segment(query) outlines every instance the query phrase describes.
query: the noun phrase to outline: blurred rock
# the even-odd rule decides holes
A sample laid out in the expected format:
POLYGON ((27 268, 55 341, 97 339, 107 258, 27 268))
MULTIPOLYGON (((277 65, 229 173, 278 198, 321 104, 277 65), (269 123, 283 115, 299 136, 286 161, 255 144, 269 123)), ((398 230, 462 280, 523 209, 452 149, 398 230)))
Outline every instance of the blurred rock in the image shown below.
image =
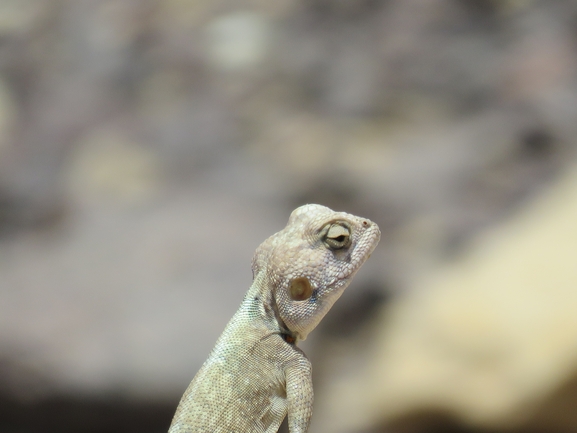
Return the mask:
POLYGON ((0 3, 0 36, 19 34, 32 30, 37 20, 42 14, 46 8, 46 3, 41 0, 2 0, 0 3))
POLYGON ((0 159, 2 158, 4 147, 8 144, 10 136, 14 131, 15 122, 17 118, 17 106, 11 93, 11 90, 4 80, 0 79, 0 159))
MULTIPOLYGON (((208 354, 216 339, 238 306, 251 281, 250 260, 259 243, 286 223, 287 214, 271 205, 265 205, 237 191, 206 192, 203 188, 174 191, 158 200, 130 207, 118 199, 133 199, 134 189, 117 185, 123 177, 114 158, 122 159, 129 151, 124 142, 117 148, 110 145, 85 156, 90 177, 88 194, 96 193, 99 200, 75 207, 57 230, 28 232, 2 242, 0 253, 0 365, 9 365, 12 371, 28 372, 44 393, 97 394, 113 393, 162 399, 180 394, 208 354)), ((141 168, 128 165, 128 187, 136 183, 137 198, 141 197, 141 168)), ((22 379, 10 381, 11 391, 18 395, 27 395, 26 389, 16 389, 29 383, 22 379)))
POLYGON ((160 159, 149 149, 138 143, 134 142, 117 131, 111 130, 98 130, 90 133, 79 142, 72 153, 67 184, 73 201, 82 203, 109 202, 131 205, 145 203, 158 195, 161 189, 162 171, 160 159))
POLYGON ((448 414, 455 422, 489 431, 524 431, 530 427, 543 432, 573 432, 577 430, 577 418, 559 415, 577 404, 573 381, 577 373, 577 294, 575 284, 577 280, 577 223, 577 167, 572 167, 553 187, 504 223, 478 237, 460 257, 418 283, 415 288, 383 311, 377 327, 381 329, 374 338, 372 357, 344 379, 326 385, 317 414, 330 410, 333 416, 317 416, 315 430, 336 432, 367 431, 394 425, 395 431, 427 432, 427 418, 416 424, 413 417, 426 413, 448 414))
POLYGON ((271 26, 264 15, 256 12, 238 12, 218 17, 209 23, 206 32, 206 39, 209 58, 215 68, 226 72, 239 71, 255 68, 262 64, 268 52, 270 43, 273 38, 271 26))

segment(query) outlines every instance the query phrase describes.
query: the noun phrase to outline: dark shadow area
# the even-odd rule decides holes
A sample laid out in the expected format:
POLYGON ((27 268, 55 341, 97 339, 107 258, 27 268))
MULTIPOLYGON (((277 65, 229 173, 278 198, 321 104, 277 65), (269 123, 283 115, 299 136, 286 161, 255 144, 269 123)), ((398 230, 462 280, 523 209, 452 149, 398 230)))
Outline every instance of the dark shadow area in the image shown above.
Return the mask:
POLYGON ((542 405, 540 409, 536 410, 530 418, 516 427, 502 428, 489 428, 471 427, 445 411, 433 409, 409 414, 383 426, 372 433, 501 433, 505 432, 514 433, 567 433, 574 432, 577 416, 574 410, 577 399, 577 377, 575 380, 563 387, 552 395, 550 400, 542 405))
POLYGON ((76 433, 80 432, 91 433, 158 433, 167 431, 176 406, 174 401, 145 401, 129 400, 116 397, 90 397, 54 396, 31 402, 24 402, 5 395, 0 395, 0 432, 7 432, 30 433, 34 432, 53 433, 76 433))
POLYGON ((384 428, 381 431, 389 433, 497 433, 497 430, 483 430, 470 428, 460 423, 453 417, 440 411, 437 412, 432 410, 429 412, 422 412, 417 414, 413 414, 399 419, 391 425, 384 428))
POLYGON ((577 375, 574 375, 571 379, 566 381, 563 385, 546 398, 544 402, 540 402, 537 408, 533 411, 531 417, 526 424, 540 429, 539 432, 558 432, 567 433, 577 431, 577 375))

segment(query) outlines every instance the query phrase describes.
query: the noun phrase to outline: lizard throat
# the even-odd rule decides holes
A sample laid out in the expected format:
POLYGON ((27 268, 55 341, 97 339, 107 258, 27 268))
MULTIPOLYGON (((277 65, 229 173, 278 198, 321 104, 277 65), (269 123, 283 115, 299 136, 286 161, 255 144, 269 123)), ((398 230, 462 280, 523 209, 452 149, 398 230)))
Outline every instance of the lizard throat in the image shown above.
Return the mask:
POLYGON ((252 305, 251 309, 261 316, 267 327, 274 333, 279 334, 288 344, 295 344, 299 339, 297 334, 289 329, 289 328, 281 317, 274 291, 269 287, 263 287, 258 276, 255 280, 251 289, 247 295, 252 305))
POLYGON ((274 320, 278 325, 278 329, 283 339, 287 342, 291 344, 295 344, 298 340, 298 335, 290 330, 283 320, 280 314, 276 299, 273 293, 273 302, 271 303, 272 307, 271 309, 274 316, 274 320))

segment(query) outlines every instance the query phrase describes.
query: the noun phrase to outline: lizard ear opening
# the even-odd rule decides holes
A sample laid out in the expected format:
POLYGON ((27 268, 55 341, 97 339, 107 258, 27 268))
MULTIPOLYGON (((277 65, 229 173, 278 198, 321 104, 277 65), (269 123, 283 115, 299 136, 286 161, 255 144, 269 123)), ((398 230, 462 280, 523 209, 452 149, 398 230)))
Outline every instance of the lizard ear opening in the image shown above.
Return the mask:
POLYGON ((289 294, 291 299, 295 301, 302 301, 310 298, 313 292, 313 288, 309 280, 305 277, 300 277, 292 280, 289 289, 289 294))

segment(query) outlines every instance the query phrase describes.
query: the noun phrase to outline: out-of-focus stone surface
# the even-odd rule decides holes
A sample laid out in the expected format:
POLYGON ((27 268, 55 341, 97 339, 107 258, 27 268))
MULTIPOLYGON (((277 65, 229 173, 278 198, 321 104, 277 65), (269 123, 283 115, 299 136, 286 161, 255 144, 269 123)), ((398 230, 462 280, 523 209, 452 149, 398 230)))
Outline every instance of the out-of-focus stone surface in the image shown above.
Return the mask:
POLYGON ((0 34, 7 36, 14 34, 21 34, 30 31, 34 25, 38 24, 37 20, 40 18, 47 8, 46 3, 38 0, 3 0, 0 4, 0 34))
POLYGON ((10 89, 4 81, 0 81, 0 157, 1 159, 7 145, 8 137, 13 133, 14 125, 16 118, 16 104, 11 94, 10 89))
MULTIPOLYGON (((5 361, 23 363, 34 376, 48 378, 44 393, 56 390, 69 392, 81 390, 91 393, 118 391, 132 395, 167 396, 179 389, 190 380, 195 368, 202 363, 225 324, 235 311, 251 281, 250 260, 260 240, 282 227, 283 216, 276 210, 242 205, 239 198, 227 193, 213 193, 208 196, 202 191, 189 190, 168 200, 104 209, 88 204, 59 227, 55 233, 34 233, 4 242, 0 255, 0 285, 3 289, 0 307, 0 337, 5 361), (276 226, 262 217, 278 214, 276 226)), ((27 388, 16 391, 26 394, 27 388)))
POLYGON ((209 58, 213 66, 226 72, 251 69, 262 65, 268 53, 270 43, 273 35, 268 22, 263 14, 244 12, 220 17, 211 22, 206 30, 207 45, 209 58))
POLYGON ((417 284, 413 290, 395 301, 383 311, 375 327, 379 329, 374 338, 370 359, 347 378, 333 378, 333 383, 327 384, 318 413, 329 411, 334 415, 316 417, 316 431, 370 431, 379 427, 395 425, 394 431, 427 431, 427 421, 411 424, 413 430, 404 430, 412 418, 426 412, 449 414, 467 426, 491 430, 574 432, 577 428, 575 416, 563 416, 563 410, 553 411, 552 407, 568 408, 577 404, 576 394, 567 388, 577 374, 577 302, 575 257, 577 250, 577 167, 572 167, 556 184, 505 221, 471 243, 462 254, 417 284))
POLYGON ((70 189, 69 193, 79 203, 98 204, 109 201, 131 206, 152 200, 161 193, 162 185, 162 163, 159 157, 149 149, 112 130, 96 130, 83 137, 70 156, 70 167, 66 182, 70 189))

